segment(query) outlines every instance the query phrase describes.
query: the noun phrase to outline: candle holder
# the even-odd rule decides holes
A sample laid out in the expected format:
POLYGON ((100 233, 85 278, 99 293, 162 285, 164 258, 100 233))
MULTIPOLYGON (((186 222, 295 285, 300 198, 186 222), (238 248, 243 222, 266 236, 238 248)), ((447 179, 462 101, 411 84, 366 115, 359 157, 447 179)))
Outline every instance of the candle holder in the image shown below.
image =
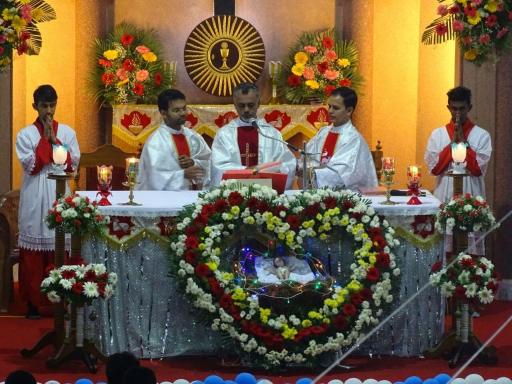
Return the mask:
POLYGON ((170 88, 175 88, 177 81, 177 61, 169 61, 164 63, 164 70, 169 74, 170 82, 170 88))
POLYGON ((390 200, 391 196, 390 192, 391 188, 394 183, 393 180, 395 172, 394 158, 390 157, 383 157, 382 160, 383 167, 382 171, 383 179, 380 183, 386 186, 386 200, 379 203, 385 205, 394 205, 398 203, 390 200))
POLYGON ((466 161, 467 143, 457 143, 453 142, 451 146, 451 152, 453 161, 452 164, 452 174, 466 174, 466 161))
POLYGON ((133 157, 126 159, 126 171, 127 181, 122 183, 124 186, 129 187, 129 201, 120 205, 138 206, 142 205, 133 201, 134 197, 134 188, 137 183, 137 179, 139 159, 133 157))
POLYGON ((113 194, 110 192, 111 188, 112 176, 113 166, 108 166, 102 165, 97 167, 98 189, 99 191, 96 196, 100 195, 101 197, 98 203, 99 206, 107 206, 112 205, 108 199, 108 196, 111 196, 113 194))
POLYGON ((61 176, 66 175, 65 170, 67 166, 66 164, 67 156, 68 152, 66 146, 59 144, 54 144, 52 147, 52 154, 53 162, 51 168, 51 174, 61 176))
POLYGON ((416 165, 408 166, 407 174, 408 184, 407 182, 408 190, 408 195, 411 195, 411 197, 407 203, 409 205, 421 205, 422 203, 419 198, 420 194, 420 189, 421 183, 420 184, 421 175, 421 167, 416 165))
POLYGON ((269 64, 269 75, 271 80, 272 88, 272 96, 268 103, 270 105, 276 105, 280 104, 277 95, 277 83, 282 71, 282 63, 279 61, 270 61, 269 64))

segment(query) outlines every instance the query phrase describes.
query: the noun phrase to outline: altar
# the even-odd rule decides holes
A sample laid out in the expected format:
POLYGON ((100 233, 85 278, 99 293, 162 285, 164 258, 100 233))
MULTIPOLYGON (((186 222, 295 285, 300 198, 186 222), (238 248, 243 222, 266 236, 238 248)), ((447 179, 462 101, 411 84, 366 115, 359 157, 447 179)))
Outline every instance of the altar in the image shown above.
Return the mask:
MULTIPOLYGON (((135 199, 141 206, 118 205, 128 200, 128 191, 113 191, 112 206, 100 207, 101 213, 110 215, 111 221, 108 231, 104 236, 86 239, 82 246, 82 256, 89 262, 105 263, 107 270, 118 273, 119 281, 114 297, 108 302, 99 301, 90 309, 97 314, 96 320, 89 322, 87 333, 106 355, 127 350, 142 358, 159 358, 182 355, 219 355, 225 347, 220 333, 214 331, 201 321, 201 313, 192 306, 169 273, 168 258, 169 241, 167 236, 173 229, 172 217, 177 215, 185 205, 193 204, 197 198, 197 191, 137 191, 135 199)), ((428 282, 430 266, 443 257, 443 243, 434 230, 432 216, 438 211, 439 201, 429 194, 421 199, 424 204, 414 206, 406 205, 407 197, 393 197, 399 204, 392 206, 379 205, 384 196, 367 196, 377 213, 384 216, 393 225, 401 243, 395 250, 396 258, 402 272, 401 283, 394 295, 398 298, 392 303, 394 309, 428 282)), ((444 306, 442 298, 434 288, 428 288, 359 349, 359 353, 382 354, 401 356, 418 356, 439 341, 443 331, 444 306)), ((336 255, 344 245, 332 241, 328 247, 334 261, 331 268, 338 268, 343 260, 336 260, 336 255)), ((96 191, 78 192, 94 199, 96 191)))

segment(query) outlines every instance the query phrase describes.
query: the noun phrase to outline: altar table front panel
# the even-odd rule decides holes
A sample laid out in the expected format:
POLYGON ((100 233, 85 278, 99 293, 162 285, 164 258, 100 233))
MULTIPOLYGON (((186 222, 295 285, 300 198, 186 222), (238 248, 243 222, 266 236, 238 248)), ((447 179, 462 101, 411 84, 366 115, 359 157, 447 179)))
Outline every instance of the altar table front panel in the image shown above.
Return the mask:
MULTIPOLYGON (((82 254, 87 261, 105 263, 108 269, 118 274, 119 280, 115 296, 108 302, 98 302, 93 308, 99 315, 97 320, 89 323, 88 333, 94 338, 102 351, 109 355, 116 352, 127 350, 142 358, 157 358, 180 355, 219 354, 222 348, 221 335, 209 329, 207 324, 202 322, 202 313, 193 308, 168 272, 168 243, 155 232, 161 216, 175 216, 184 205, 194 203, 197 198, 197 192, 164 192, 136 191, 135 200, 144 204, 138 207, 121 206, 116 203, 127 201, 127 191, 114 191, 112 201, 115 205, 99 208, 105 214, 129 217, 134 224, 133 236, 113 243, 111 238, 89 238, 83 243, 82 254)), ((442 335, 444 312, 443 300, 436 289, 428 288, 361 347, 358 353, 389 354, 399 356, 417 356, 437 343, 442 335)), ((402 279, 396 293, 395 308, 427 283, 431 265, 442 258, 443 250, 442 241, 433 241, 429 244, 424 245, 399 237, 401 245, 394 250, 402 273, 402 279)), ((439 202, 431 195, 424 198, 425 204, 421 206, 407 206, 405 197, 393 198, 402 203, 397 206, 383 206, 377 203, 383 199, 382 195, 369 197, 378 214, 386 212, 386 219, 398 226, 413 222, 415 215, 432 215, 438 210, 439 202)), ((335 243, 330 244, 332 255, 342 254, 335 243)), ((94 192, 79 192, 93 198, 94 192)))

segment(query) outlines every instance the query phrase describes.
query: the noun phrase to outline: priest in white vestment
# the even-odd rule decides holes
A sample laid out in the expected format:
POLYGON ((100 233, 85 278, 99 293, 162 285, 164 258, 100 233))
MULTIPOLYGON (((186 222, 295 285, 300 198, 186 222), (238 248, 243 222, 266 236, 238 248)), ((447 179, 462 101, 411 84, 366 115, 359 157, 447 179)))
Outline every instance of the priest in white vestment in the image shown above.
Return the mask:
POLYGON ((53 145, 63 145, 67 148, 66 171, 75 171, 81 157, 76 136, 74 130, 68 126, 57 122, 54 118, 58 98, 55 89, 49 85, 42 85, 35 90, 33 108, 37 111, 38 116, 34 123, 24 128, 18 133, 16 141, 16 153, 23 170, 23 179, 20 192, 19 213, 19 230, 18 243, 20 250, 20 264, 19 275, 21 297, 28 302, 27 318, 39 318, 38 307, 45 303, 40 292, 40 285, 45 275, 47 265, 54 263, 55 233, 47 227, 44 220, 56 198, 56 181, 48 179, 48 174, 52 173, 53 159, 53 145))
POLYGON ((451 144, 461 142, 466 144, 466 171, 471 175, 463 178, 463 192, 485 197, 485 190, 484 177, 492 151, 491 138, 488 132, 475 124, 468 118, 468 114, 472 107, 471 102, 471 91, 464 87, 456 87, 448 92, 448 108, 452 117, 451 121, 445 126, 435 129, 429 138, 425 154, 425 161, 431 173, 436 176, 436 183, 434 194, 440 201, 445 202, 453 197, 453 178, 445 175, 451 170, 452 165, 451 144))
POLYGON ((224 171, 250 168, 263 163, 280 161, 281 163, 278 171, 288 175, 287 179, 286 188, 289 189, 293 181, 296 165, 296 158, 284 143, 280 132, 263 119, 257 119, 257 112, 259 105, 259 91, 254 84, 243 83, 236 87, 233 93, 234 105, 239 117, 222 127, 215 136, 212 147, 212 186, 220 185, 224 171))
POLYGON ((179 190, 202 189, 208 186, 210 177, 210 161, 211 151, 202 136, 183 125, 186 121, 187 109, 185 97, 180 91, 170 89, 162 92, 159 96, 158 101, 159 111, 164 121, 147 140, 142 151, 140 160, 137 190, 179 190))
POLYGON ((334 187, 343 187, 349 189, 356 190, 361 187, 370 188, 378 186, 378 182, 375 167, 371 153, 365 140, 352 123, 351 117, 357 104, 357 93, 348 87, 341 87, 332 91, 328 100, 329 116, 331 120, 331 125, 322 128, 307 144, 306 151, 313 154, 309 165, 313 168, 313 185, 317 187, 329 186, 334 187))

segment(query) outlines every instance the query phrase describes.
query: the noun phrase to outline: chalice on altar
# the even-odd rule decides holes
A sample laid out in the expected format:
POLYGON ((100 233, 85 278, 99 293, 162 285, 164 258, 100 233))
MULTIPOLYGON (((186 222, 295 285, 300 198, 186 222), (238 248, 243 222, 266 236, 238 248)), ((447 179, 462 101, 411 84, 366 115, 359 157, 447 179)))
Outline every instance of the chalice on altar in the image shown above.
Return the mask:
POLYGON ((136 157, 126 158, 126 166, 125 173, 128 181, 122 183, 124 186, 129 187, 129 201, 125 203, 121 203, 123 205, 139 206, 142 205, 133 201, 134 197, 134 193, 133 192, 134 188, 137 183, 137 178, 139 162, 139 159, 135 158, 136 157))
POLYGON ((421 183, 420 184, 421 176, 421 166, 415 165, 411 165, 407 167, 407 177, 408 195, 411 195, 411 197, 407 203, 409 205, 419 205, 423 203, 419 200, 421 183))
POLYGON ((393 157, 382 157, 382 171, 383 181, 380 182, 386 186, 386 200, 379 203, 385 205, 394 205, 398 203, 391 201, 390 197, 391 195, 390 193, 391 185, 393 185, 393 180, 395 172, 395 162, 393 157))
POLYGON ((110 193, 111 187, 113 166, 100 165, 102 166, 97 166, 97 173, 98 189, 99 191, 96 196, 100 195, 101 197, 97 204, 100 206, 108 206, 112 204, 110 202, 107 197, 112 195, 111 191, 110 193))
POLYGON ((53 162, 52 167, 52 174, 61 176, 66 175, 65 168, 66 170, 66 163, 68 152, 67 147, 61 144, 53 144, 52 151, 53 162))

